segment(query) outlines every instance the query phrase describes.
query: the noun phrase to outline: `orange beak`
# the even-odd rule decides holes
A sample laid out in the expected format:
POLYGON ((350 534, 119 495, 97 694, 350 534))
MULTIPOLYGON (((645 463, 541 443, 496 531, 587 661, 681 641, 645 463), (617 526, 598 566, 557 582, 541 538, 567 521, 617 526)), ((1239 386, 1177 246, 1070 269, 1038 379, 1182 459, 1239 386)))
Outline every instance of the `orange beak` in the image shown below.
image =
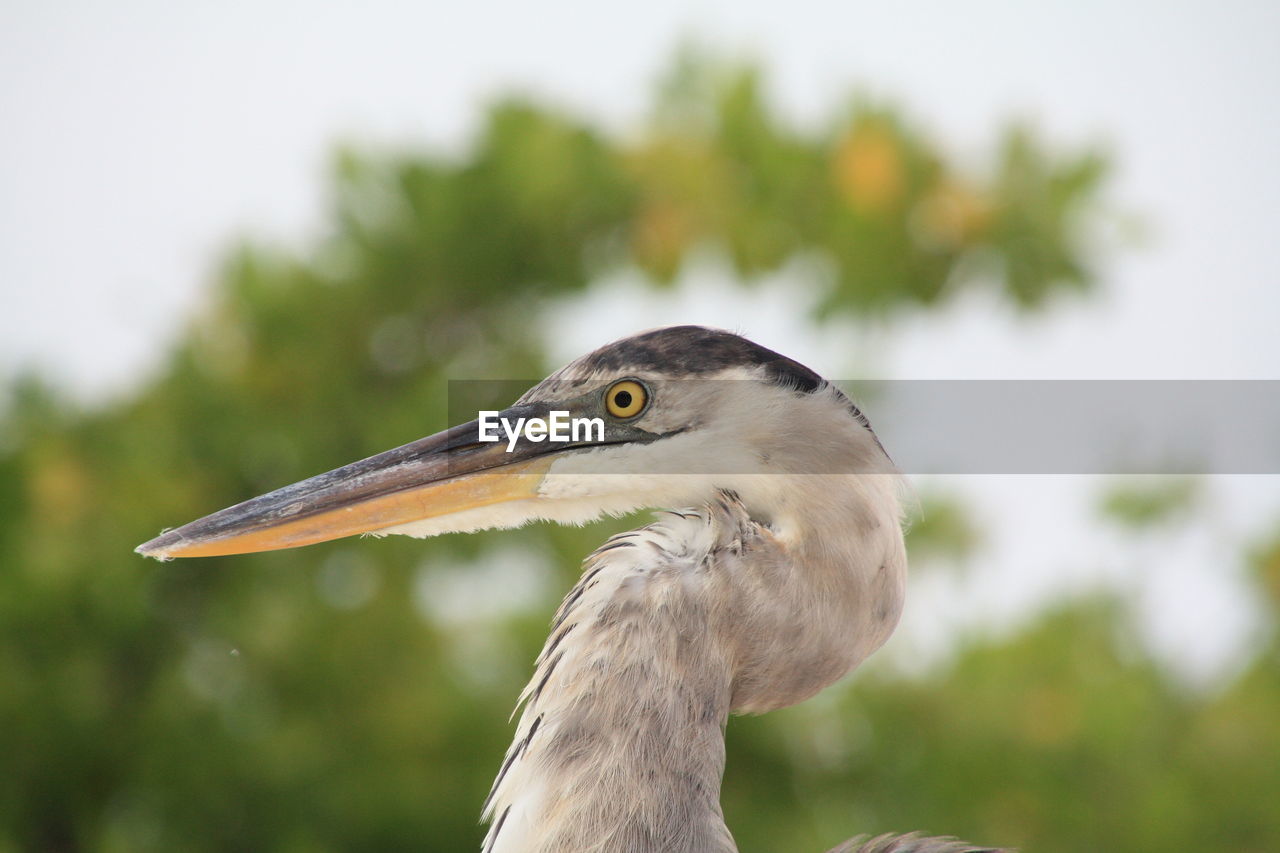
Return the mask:
POLYGON ((384 529, 411 522, 504 502, 538 497, 538 488, 562 446, 521 444, 508 451, 503 443, 479 443, 475 421, 262 495, 161 534, 135 549, 140 554, 161 559, 238 554, 296 547, 384 529))

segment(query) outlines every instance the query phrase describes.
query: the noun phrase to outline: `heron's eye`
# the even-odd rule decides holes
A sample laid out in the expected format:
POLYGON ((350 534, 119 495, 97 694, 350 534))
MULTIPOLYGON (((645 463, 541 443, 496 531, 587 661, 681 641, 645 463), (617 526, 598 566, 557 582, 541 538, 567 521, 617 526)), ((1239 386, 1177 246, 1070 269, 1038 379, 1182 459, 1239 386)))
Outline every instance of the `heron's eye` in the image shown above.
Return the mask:
POLYGON ((636 416, 644 410, 648 401, 648 394, 644 386, 633 380, 621 380, 610 386, 605 395, 606 409, 611 416, 621 419, 628 419, 636 416))

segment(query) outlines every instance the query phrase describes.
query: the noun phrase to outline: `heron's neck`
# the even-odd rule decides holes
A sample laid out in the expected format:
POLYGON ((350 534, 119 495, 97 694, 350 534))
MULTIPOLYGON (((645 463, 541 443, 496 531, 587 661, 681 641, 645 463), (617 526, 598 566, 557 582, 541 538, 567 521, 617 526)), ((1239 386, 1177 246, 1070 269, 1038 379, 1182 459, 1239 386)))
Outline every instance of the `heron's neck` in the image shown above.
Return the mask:
POLYGON ((561 607, 530 683, 521 697, 526 706, 486 808, 491 826, 485 849, 494 853, 567 851, 699 851, 725 853, 736 850, 723 818, 718 800, 725 761, 723 732, 731 701, 731 664, 711 633, 698 629, 709 621, 698 596, 685 594, 690 578, 717 534, 700 516, 689 515, 613 538, 588 560, 582 577, 561 607))
POLYGON ((581 579, 562 604, 528 687, 518 730, 485 809, 492 826, 485 848, 492 853, 583 851, 725 853, 735 850, 718 802, 724 763, 723 727, 730 711, 761 712, 800 702, 846 673, 885 640, 901 606, 902 540, 894 502, 868 502, 864 486, 836 477, 796 517, 818 519, 829 530, 844 530, 845 536, 829 534, 816 554, 804 544, 813 538, 795 530, 790 540, 753 519, 735 495, 723 493, 696 512, 670 513, 651 526, 615 537, 588 559, 581 579), (884 517, 858 514, 858 508, 882 503, 884 517))

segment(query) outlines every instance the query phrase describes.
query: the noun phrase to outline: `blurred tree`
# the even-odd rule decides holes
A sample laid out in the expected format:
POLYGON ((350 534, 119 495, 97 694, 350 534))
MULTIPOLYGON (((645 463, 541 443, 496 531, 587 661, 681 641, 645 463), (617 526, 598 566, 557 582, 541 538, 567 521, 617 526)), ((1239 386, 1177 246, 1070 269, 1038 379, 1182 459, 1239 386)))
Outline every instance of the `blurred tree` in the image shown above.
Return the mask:
MULTIPOLYGON (((0 851, 476 850, 478 808, 511 734, 506 718, 553 610, 583 554, 608 531, 547 528, 427 541, 338 542, 287 553, 161 565, 137 559, 131 549, 162 527, 445 427, 449 376, 537 377, 546 366, 537 309, 550 297, 580 292, 606 271, 637 265, 657 284, 670 280, 694 247, 720 246, 746 281, 798 255, 822 257, 831 276, 822 315, 929 308, 964 286, 991 286, 1016 305, 1034 307, 1058 290, 1088 286, 1088 225, 1105 169, 1097 152, 1051 153, 1023 128, 1008 131, 987 179, 956 173, 940 149, 894 108, 857 102, 826 132, 799 132, 770 114, 754 70, 728 72, 685 59, 667 83, 648 132, 619 141, 553 109, 514 100, 494 106, 470 151, 458 158, 339 154, 329 236, 303 255, 251 244, 228 254, 208 308, 196 317, 159 378, 133 399, 82 412, 33 379, 10 389, 0 441, 0 851)), ((1158 670, 1115 645, 1119 618, 1110 604, 1082 603, 1005 642, 971 648, 933 685, 882 677, 789 713, 825 721, 796 733, 767 719, 732 723, 726 807, 746 849, 820 849, 856 832, 920 827, 1053 849, 1169 847, 1172 840, 1229 850, 1280 846, 1280 827, 1258 798, 1274 790, 1279 690, 1268 665, 1204 709, 1173 689, 1158 670)), ((972 541, 958 511, 936 525, 941 548, 972 541)))
POLYGON ((1180 519, 1191 513, 1201 495, 1200 482, 1192 477, 1166 475, 1154 477, 1135 477, 1125 478, 1113 484, 1101 498, 1099 509, 1106 518, 1134 530, 1153 527, 1180 519))
POLYGON ((945 558, 962 565, 973 553, 981 543, 982 535, 978 525, 971 517, 968 509, 961 500, 936 490, 922 495, 918 503, 909 505, 909 514, 906 525, 906 543, 913 562, 918 562, 923 558, 945 558))

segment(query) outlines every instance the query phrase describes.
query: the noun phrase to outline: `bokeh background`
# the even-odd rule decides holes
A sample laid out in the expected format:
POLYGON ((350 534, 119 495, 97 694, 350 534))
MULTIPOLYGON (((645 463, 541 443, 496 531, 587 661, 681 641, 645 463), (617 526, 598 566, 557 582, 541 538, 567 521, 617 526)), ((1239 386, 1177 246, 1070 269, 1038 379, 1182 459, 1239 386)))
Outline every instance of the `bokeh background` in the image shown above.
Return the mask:
MULTIPOLYGON (((535 377, 588 349, 646 326, 693 321, 736 329, 829 375, 850 378, 1280 378, 1280 260, 1273 248, 1280 214, 1280 9, 1270 3, 765 3, 515 4, 85 3, 0 6, 0 628, 0 851, 476 850, 479 806, 512 732, 507 718, 556 605, 589 548, 634 518, 569 531, 551 527, 433 540, 348 541, 264 556, 154 564, 131 552, 160 529, 446 426, 448 380, 535 377)), ((822 850, 858 832, 921 829, 1036 850, 1280 850, 1280 482, 1264 477, 916 477, 909 609, 897 636, 855 676, 795 709, 730 721, 724 809, 743 850, 822 850)))

